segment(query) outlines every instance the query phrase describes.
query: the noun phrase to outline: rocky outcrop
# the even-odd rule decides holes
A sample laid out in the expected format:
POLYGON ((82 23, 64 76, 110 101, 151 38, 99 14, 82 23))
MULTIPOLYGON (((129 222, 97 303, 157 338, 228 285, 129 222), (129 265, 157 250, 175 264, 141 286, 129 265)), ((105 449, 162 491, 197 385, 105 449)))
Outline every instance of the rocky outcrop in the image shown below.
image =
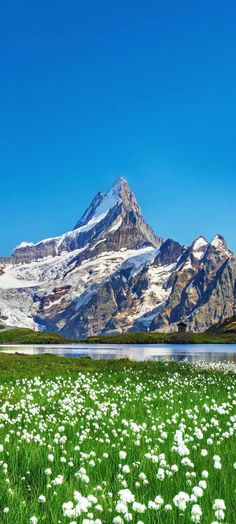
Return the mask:
POLYGON ((218 322, 213 324, 207 331, 207 332, 218 335, 227 334, 236 334, 236 314, 231 317, 227 317, 225 320, 221 320, 218 322))
MULTIPOLYGON (((225 242, 222 237, 218 236, 209 244, 204 238, 200 246, 199 238, 192 244, 191 248, 187 249, 180 258, 175 270, 167 283, 170 289, 170 294, 161 315, 163 316, 170 326, 175 327, 177 323, 183 320, 187 323, 189 330, 200 331, 207 329, 214 322, 226 316, 232 315, 235 307, 236 293, 235 295, 236 269, 236 265, 235 256, 228 250, 225 242)), ((157 316, 153 321, 150 330, 158 330, 162 328, 163 318, 157 316)))
POLYGON ((154 261, 154 265, 156 266, 160 266, 172 264, 176 262, 181 256, 185 251, 185 248, 179 244, 179 243, 172 240, 173 239, 168 239, 162 244, 158 253, 154 261))

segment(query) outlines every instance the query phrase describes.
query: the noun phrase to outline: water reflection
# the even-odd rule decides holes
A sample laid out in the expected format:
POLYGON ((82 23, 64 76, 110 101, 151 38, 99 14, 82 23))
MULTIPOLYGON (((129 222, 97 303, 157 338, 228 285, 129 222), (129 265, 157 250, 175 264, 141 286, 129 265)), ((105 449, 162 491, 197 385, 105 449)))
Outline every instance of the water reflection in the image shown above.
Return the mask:
POLYGON ((8 353, 22 353, 30 355, 43 354, 48 353, 66 357, 78 358, 87 356, 93 359, 115 359, 124 357, 128 357, 135 360, 159 360, 164 359, 180 361, 186 359, 189 361, 202 360, 210 362, 219 362, 224 361, 236 363, 236 345, 231 344, 209 345, 174 345, 168 344, 164 345, 141 345, 137 344, 133 345, 102 345, 98 344, 90 345, 52 345, 2 346, 1 350, 8 353))

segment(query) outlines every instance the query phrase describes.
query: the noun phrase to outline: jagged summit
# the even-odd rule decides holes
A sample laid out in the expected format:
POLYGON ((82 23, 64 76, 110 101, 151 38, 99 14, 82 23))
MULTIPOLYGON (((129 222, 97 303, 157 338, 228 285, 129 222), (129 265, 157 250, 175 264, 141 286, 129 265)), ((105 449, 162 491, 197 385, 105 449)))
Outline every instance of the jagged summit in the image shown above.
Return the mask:
POLYGON ((211 241, 210 245, 217 249, 223 249, 228 250, 228 248, 225 240, 223 236, 219 234, 218 234, 214 236, 214 237, 211 241))
POLYGON ((97 209, 100 205, 104 199, 105 195, 104 193, 100 192, 98 192, 96 196, 95 196, 87 210, 85 212, 80 219, 76 224, 74 228, 74 230, 79 228, 82 226, 83 226, 89 222, 92 218, 97 209))
POLYGON ((99 222, 106 217, 109 212, 116 207, 123 206, 126 210, 130 210, 135 212, 141 215, 141 211, 136 199, 127 182, 123 177, 118 177, 110 189, 106 194, 102 192, 98 192, 88 208, 81 218, 77 223, 74 229, 77 229, 84 226, 92 225, 99 222))
POLYGON ((92 201, 90 205, 77 223, 74 229, 60 236, 43 240, 34 244, 22 243, 14 251, 13 256, 17 261, 26 262, 37 259, 41 259, 50 256, 54 257, 63 253, 78 250, 86 251, 81 257, 94 256, 102 251, 117 251, 120 249, 134 249, 143 245, 149 245, 156 247, 162 243, 162 239, 156 236, 152 230, 143 219, 140 208, 134 195, 125 179, 120 176, 114 183, 111 188, 107 193, 99 192, 92 201))
POLYGON ((113 191, 116 192, 119 197, 122 204, 128 211, 132 211, 140 215, 141 215, 141 210, 137 202, 136 198, 134 194, 130 188, 127 182, 123 177, 120 177, 116 179, 116 180, 113 187, 113 191))
POLYGON ((204 236, 200 235, 193 241, 191 248, 194 251, 202 250, 206 248, 209 244, 209 243, 204 236))
POLYGON ((209 244, 209 243, 204 236, 201 235, 194 240, 190 248, 190 252, 195 258, 196 259, 201 260, 204 256, 208 248, 209 244))
POLYGON ((227 246, 226 242, 223 236, 219 234, 218 234, 214 236, 210 243, 204 236, 200 236, 195 239, 192 244, 190 248, 190 249, 194 256, 197 256, 197 258, 201 258, 206 254, 217 251, 218 252, 224 251, 225 252, 231 253, 227 246))

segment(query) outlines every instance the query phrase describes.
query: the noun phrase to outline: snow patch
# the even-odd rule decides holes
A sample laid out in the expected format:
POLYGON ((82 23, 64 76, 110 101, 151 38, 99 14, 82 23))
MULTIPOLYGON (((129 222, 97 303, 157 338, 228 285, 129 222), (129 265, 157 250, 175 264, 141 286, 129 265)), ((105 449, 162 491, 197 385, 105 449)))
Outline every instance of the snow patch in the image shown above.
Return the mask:
MULTIPOLYGON (((45 243, 56 242, 56 249, 59 249, 60 245, 66 240, 71 238, 75 238, 82 233, 88 232, 96 227, 101 221, 105 219, 108 213, 113 209, 121 204, 121 199, 119 195, 121 188, 121 180, 123 179, 118 179, 111 189, 96 208, 92 217, 87 223, 71 231, 65 233, 65 234, 54 237, 44 239, 36 243, 28 243, 24 242, 17 247, 17 249, 28 247, 43 245, 45 243)), ((114 231, 120 227, 121 223, 119 221, 109 230, 114 231)))
POLYGON ((212 239, 211 243, 211 247, 212 246, 216 248, 223 248, 221 247, 225 248, 225 242, 223 238, 219 235, 217 235, 212 239))
POLYGON ((109 232, 113 232, 119 229, 122 223, 122 218, 118 218, 120 219, 110 228, 109 232))
POLYGON ((208 244, 207 240, 203 237, 199 237, 193 242, 192 247, 193 251, 197 251, 202 249, 200 248, 207 248, 208 244))
POLYGON ((148 247, 142 248, 139 250, 137 250, 137 254, 135 256, 128 258, 127 262, 124 264, 124 268, 127 268, 132 267, 132 275, 134 275, 138 273, 143 267, 152 263, 157 255, 159 251, 159 247, 158 249, 149 246, 148 247))
POLYGON ((23 248, 30 247, 34 244, 30 242, 26 242, 24 241, 20 243, 15 249, 15 250, 23 248))

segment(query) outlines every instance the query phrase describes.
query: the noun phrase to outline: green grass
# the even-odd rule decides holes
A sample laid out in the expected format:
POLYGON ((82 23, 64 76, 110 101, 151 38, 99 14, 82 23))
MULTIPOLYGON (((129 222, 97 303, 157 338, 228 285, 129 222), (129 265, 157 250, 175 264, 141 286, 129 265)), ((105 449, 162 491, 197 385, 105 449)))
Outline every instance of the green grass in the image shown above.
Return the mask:
POLYGON ((34 331, 30 329, 26 328, 15 328, 2 332, 0 330, 0 344, 64 344, 74 342, 74 340, 65 338, 59 334, 55 333, 43 332, 34 331))
POLYGON ((224 334, 220 335, 208 333, 163 333, 145 332, 140 333, 132 332, 111 336, 93 336, 88 338, 85 342, 91 343, 114 344, 236 344, 236 334, 224 334))
POLYGON ((145 524, 187 524, 191 522, 191 511, 194 501, 188 503, 185 511, 180 512, 172 501, 181 490, 191 495, 193 489, 203 479, 202 472, 207 470, 209 474, 201 497, 196 500, 202 511, 201 524, 210 524, 217 520, 213 510, 214 499, 223 499, 226 506, 225 522, 231 524, 235 522, 236 495, 235 490, 235 470, 233 465, 236 461, 235 416, 236 383, 234 373, 223 370, 216 371, 173 362, 134 362, 124 359, 117 361, 61 358, 49 355, 39 356, 11 355, 0 353, 0 444, 4 447, 0 454, 0 522, 10 524, 28 524, 32 516, 36 516, 40 524, 68 524, 72 521, 82 524, 86 517, 92 524, 98 519, 104 524, 111 524, 118 514, 116 507, 120 490, 127 486, 137 502, 145 504, 145 513, 137 513, 130 502, 128 511, 133 517, 134 524, 141 520, 145 524), (63 514, 62 505, 70 501, 76 506, 74 491, 86 498, 91 494, 98 499, 88 511, 92 516, 85 513, 69 518, 63 514), (183 456, 172 446, 177 446, 176 437, 180 428, 189 453, 187 466, 182 463, 183 456), (158 510, 148 509, 148 501, 154 501, 158 494, 165 500, 158 510), (214 468, 214 455, 220 455, 222 469, 214 468), (62 474, 62 484, 58 485, 53 481, 62 474), (87 477, 81 479, 80 467, 85 469, 87 477), (125 459, 120 458, 119 451, 125 451, 127 455, 125 459), (44 504, 38 501, 40 494, 46 497, 44 504), (168 511, 163 508, 167 504, 171 504, 173 510, 168 511), (201 449, 207 449, 207 457, 201 456, 201 449), (179 469, 170 476, 172 465, 179 469), (49 461, 48 454, 53 454, 53 462, 49 461), (46 468, 51 468, 51 474, 45 474, 46 468), (131 471, 122 471, 125 464, 131 471), (160 467, 164 472, 164 481, 161 477, 160 467), (9 512, 4 515, 3 508, 9 508, 9 512), (197 438, 197 428, 203 432, 197 438), (96 508, 99 503, 102 509, 96 508))
POLYGON ((0 345, 7 344, 65 344, 69 343, 110 344, 236 344, 236 315, 216 324, 203 333, 174 333, 140 332, 131 332, 110 336, 98 335, 89 337, 85 340, 79 339, 72 339, 66 338, 57 333, 43 332, 39 332, 26 328, 16 328, 1 332, 1 328, 5 326, 0 324, 0 345))
POLYGON ((220 333, 213 333, 209 331, 202 333, 165 333, 143 332, 139 333, 133 332, 110 336, 105 336, 101 335, 97 336, 92 336, 85 340, 79 339, 72 339, 66 338, 57 333, 43 332, 34 331, 27 328, 15 328, 0 332, 0 344, 57 344, 80 343, 86 343, 93 344, 97 343, 108 344, 236 344, 236 334, 232 332, 228 331, 220 333))
MULTIPOLYGON (((140 362, 126 358, 114 360, 104 359, 94 360, 88 357, 78 358, 59 357, 52 354, 36 355, 26 355, 17 352, 14 354, 0 353, 0 383, 14 379, 23 378, 29 378, 40 375, 49 378, 53 378, 58 375, 65 377, 70 376, 77 377, 79 372, 118 372, 131 371, 135 372, 143 371, 149 375, 160 373, 165 373, 167 364, 163 361, 154 362, 150 361, 142 361, 140 362)), ((189 367, 180 367, 177 362, 172 362, 168 364, 173 373, 177 371, 185 375, 189 373, 189 367)))

